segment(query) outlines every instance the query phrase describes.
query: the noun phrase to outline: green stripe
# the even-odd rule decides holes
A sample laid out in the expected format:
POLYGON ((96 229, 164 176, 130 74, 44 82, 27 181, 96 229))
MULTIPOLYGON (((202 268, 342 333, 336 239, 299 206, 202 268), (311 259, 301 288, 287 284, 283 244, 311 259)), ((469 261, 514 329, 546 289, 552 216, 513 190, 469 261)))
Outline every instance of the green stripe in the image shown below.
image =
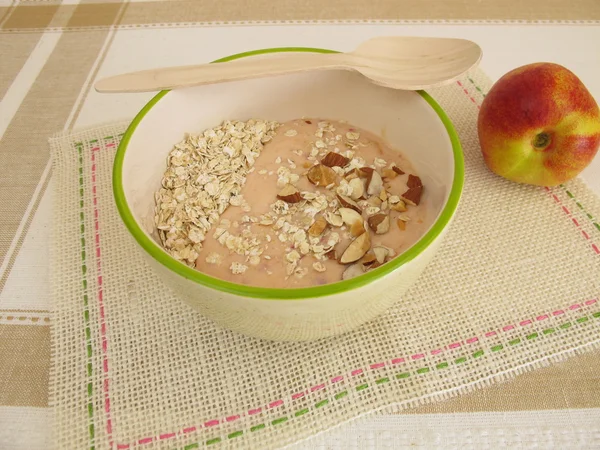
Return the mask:
POLYGON ((207 447, 209 445, 212 445, 221 442, 221 438, 213 438, 215 439, 208 440, 206 443, 207 447))
POLYGON ((289 419, 286 417, 283 417, 276 419, 271 422, 273 426, 274 425, 278 425, 278 424, 286 422, 289 419))
POLYGON ((356 391, 360 391, 365 389, 368 388, 368 384, 364 384, 360 385, 356 387, 356 391))
POLYGON ((236 432, 229 434, 228 437, 230 439, 232 439, 243 435, 243 431, 236 431, 236 432))
POLYGON ((264 428, 265 428, 265 424, 261 424, 251 427, 250 431, 253 432, 260 430, 264 428))
POLYGON ((300 410, 295 413, 295 416, 298 417, 303 415, 309 412, 309 409, 307 408, 303 408, 305 409, 300 410))
POLYGON ((319 408, 328 404, 330 400, 326 399, 315 404, 315 408, 319 408))
POLYGON ((335 395, 335 399, 337 400, 342 398, 346 396, 348 393, 347 391, 343 391, 335 395))
POLYGON ((199 448, 199 444, 198 443, 195 443, 187 445, 184 448, 184 450, 190 450, 199 448))

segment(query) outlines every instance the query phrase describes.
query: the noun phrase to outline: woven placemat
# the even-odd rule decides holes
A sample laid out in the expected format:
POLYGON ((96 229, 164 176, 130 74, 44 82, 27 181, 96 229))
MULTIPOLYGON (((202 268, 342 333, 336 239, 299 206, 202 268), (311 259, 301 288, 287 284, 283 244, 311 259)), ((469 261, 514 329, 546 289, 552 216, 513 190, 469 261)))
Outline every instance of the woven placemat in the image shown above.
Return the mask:
POLYGON ((111 191, 111 171, 115 150, 126 124, 109 125, 51 139, 54 174, 54 229, 51 260, 53 288, 51 403, 55 417, 54 448, 195 448, 231 446, 266 449, 287 445, 372 411, 393 411, 430 401, 441 400, 591 348, 600 342, 600 204, 600 199, 578 179, 552 189, 518 185, 491 174, 482 161, 476 131, 477 110, 491 82, 480 70, 454 84, 430 92, 448 113, 460 136, 466 159, 466 183, 458 213, 439 253, 403 301, 376 320, 351 333, 313 343, 274 343, 254 339, 221 329, 186 306, 158 281, 118 218, 111 191))

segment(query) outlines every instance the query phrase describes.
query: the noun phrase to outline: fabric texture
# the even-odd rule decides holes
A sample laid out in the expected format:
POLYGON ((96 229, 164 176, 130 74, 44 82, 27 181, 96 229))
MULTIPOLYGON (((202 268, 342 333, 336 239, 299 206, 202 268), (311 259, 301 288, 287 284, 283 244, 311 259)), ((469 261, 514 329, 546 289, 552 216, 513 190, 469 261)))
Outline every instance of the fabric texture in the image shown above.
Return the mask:
POLYGON ((114 124, 56 137, 50 141, 54 175, 54 225, 51 257, 53 306, 50 402, 55 416, 54 448, 193 448, 214 447, 273 448, 290 444, 373 411, 395 411, 457 395, 596 347, 600 340, 600 224, 600 199, 578 179, 552 189, 518 185, 491 174, 481 159, 475 126, 479 105, 491 82, 480 70, 452 85, 429 91, 449 115, 460 136, 466 163, 465 187, 457 215, 439 253, 415 285, 398 304, 376 320, 346 335, 310 343, 273 343, 250 338, 221 329, 188 307, 157 281, 119 219, 112 197, 111 174, 115 150, 126 124, 114 124))

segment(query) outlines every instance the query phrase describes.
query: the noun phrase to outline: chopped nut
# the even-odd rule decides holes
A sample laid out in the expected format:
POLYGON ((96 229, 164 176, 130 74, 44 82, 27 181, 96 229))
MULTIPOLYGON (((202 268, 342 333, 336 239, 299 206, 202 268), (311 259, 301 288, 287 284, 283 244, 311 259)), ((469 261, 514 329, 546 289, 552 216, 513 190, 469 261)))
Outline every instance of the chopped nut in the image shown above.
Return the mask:
POLYGON ((347 181, 357 178, 360 176, 358 169, 354 168, 353 169, 346 173, 345 177, 347 181))
POLYGON ((351 265, 346 268, 342 275, 342 280, 347 280, 353 278, 362 274, 365 272, 363 264, 357 263, 352 265, 351 265))
POLYGON ((383 169, 382 172, 382 177, 388 179, 393 179, 397 177, 398 175, 398 173, 392 169, 383 169))
POLYGON ((359 169, 359 173, 361 177, 369 177, 375 169, 370 167, 362 167, 359 169))
POLYGON ((321 164, 328 167, 344 167, 349 163, 350 159, 338 153, 330 152, 321 160, 321 164))
POLYGON ((379 197, 384 203, 387 200, 388 196, 386 191, 384 190, 386 189, 382 189, 379 195, 379 197))
POLYGON ((377 207, 380 207, 382 203, 381 199, 379 197, 373 196, 368 199, 367 202, 369 205, 377 207))
POLYGON ((340 263, 345 264, 353 262, 358 260, 364 256, 369 249, 371 245, 371 241, 369 232, 365 231, 353 241, 350 244, 346 249, 342 255, 340 259, 340 263))
POLYGON ((405 202, 413 206, 419 205, 422 193, 423 187, 421 186, 417 186, 413 187, 410 187, 407 191, 402 194, 402 198, 403 198, 405 202))
POLYGON ((302 197, 300 193, 295 186, 292 185, 287 183, 277 196, 277 198, 286 202, 287 203, 297 203, 301 201, 302 197))
POLYGON ((350 196, 353 200, 357 200, 363 197, 365 189, 364 190, 364 185, 363 181, 359 178, 354 178, 349 181, 349 186, 351 187, 352 191, 351 195, 350 196))
POLYGON ((365 231, 364 228, 362 216, 354 210, 349 208, 340 208, 339 212, 345 224, 349 226, 350 231, 351 235, 355 237, 360 235, 365 231))
POLYGON ((406 212, 407 210, 405 202, 401 200, 400 200, 396 203, 391 205, 391 209, 395 211, 402 212, 406 212))
POLYGON ((310 227, 308 231, 308 234, 313 237, 317 237, 321 235, 326 228, 327 227, 327 223, 326 219, 322 216, 320 215, 310 227))
POLYGON ((389 254, 389 250, 385 247, 381 247, 379 246, 373 248, 373 252, 375 256, 377 261, 380 265, 384 263, 386 258, 389 254))
POLYGON ((368 266, 374 263, 377 259, 374 253, 370 251, 360 260, 360 263, 364 265, 362 266, 368 266))
POLYGON ((407 182, 407 187, 409 188, 422 187, 423 185, 420 178, 417 176, 410 174, 409 174, 407 182))
POLYGON ((398 174, 399 175, 403 175, 405 172, 400 169, 400 168, 395 165, 393 167, 392 165, 392 170, 398 174))
POLYGON ((337 197, 338 200, 342 206, 343 207, 352 209, 359 213, 361 213, 362 212, 360 208, 356 202, 350 198, 338 194, 337 197))
POLYGON ((308 180, 313 184, 317 186, 327 186, 333 183, 337 180, 337 176, 334 170, 329 167, 325 166, 321 164, 318 164, 311 167, 308 172, 307 175, 308 180))
POLYGON ((403 231, 406 230, 406 222, 398 218, 397 221, 398 228, 403 231))
POLYGON ((367 182, 367 195, 379 195, 383 187, 383 181, 380 174, 376 171, 373 171, 369 177, 368 175, 367 182))
POLYGON ((325 214, 325 218, 328 223, 335 227, 341 227, 343 224, 343 220, 341 216, 332 212, 329 211, 325 214))
POLYGON ((368 222, 370 228, 377 234, 383 234, 389 231, 390 225, 390 220, 387 214, 380 213, 369 217, 368 222))

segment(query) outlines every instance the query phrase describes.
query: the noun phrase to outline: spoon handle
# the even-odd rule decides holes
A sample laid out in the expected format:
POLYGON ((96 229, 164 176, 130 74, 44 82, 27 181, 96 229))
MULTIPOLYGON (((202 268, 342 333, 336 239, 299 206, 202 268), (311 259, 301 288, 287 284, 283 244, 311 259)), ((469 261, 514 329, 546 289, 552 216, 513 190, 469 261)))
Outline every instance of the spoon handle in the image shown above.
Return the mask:
POLYGON ((179 88, 247 79, 252 78, 272 76, 304 71, 324 69, 350 69, 345 62, 345 54, 341 53, 332 54, 312 53, 277 53, 258 57, 246 58, 223 63, 207 64, 154 69, 123 74, 102 79, 95 84, 96 91, 104 93, 131 92, 144 92, 179 88))

